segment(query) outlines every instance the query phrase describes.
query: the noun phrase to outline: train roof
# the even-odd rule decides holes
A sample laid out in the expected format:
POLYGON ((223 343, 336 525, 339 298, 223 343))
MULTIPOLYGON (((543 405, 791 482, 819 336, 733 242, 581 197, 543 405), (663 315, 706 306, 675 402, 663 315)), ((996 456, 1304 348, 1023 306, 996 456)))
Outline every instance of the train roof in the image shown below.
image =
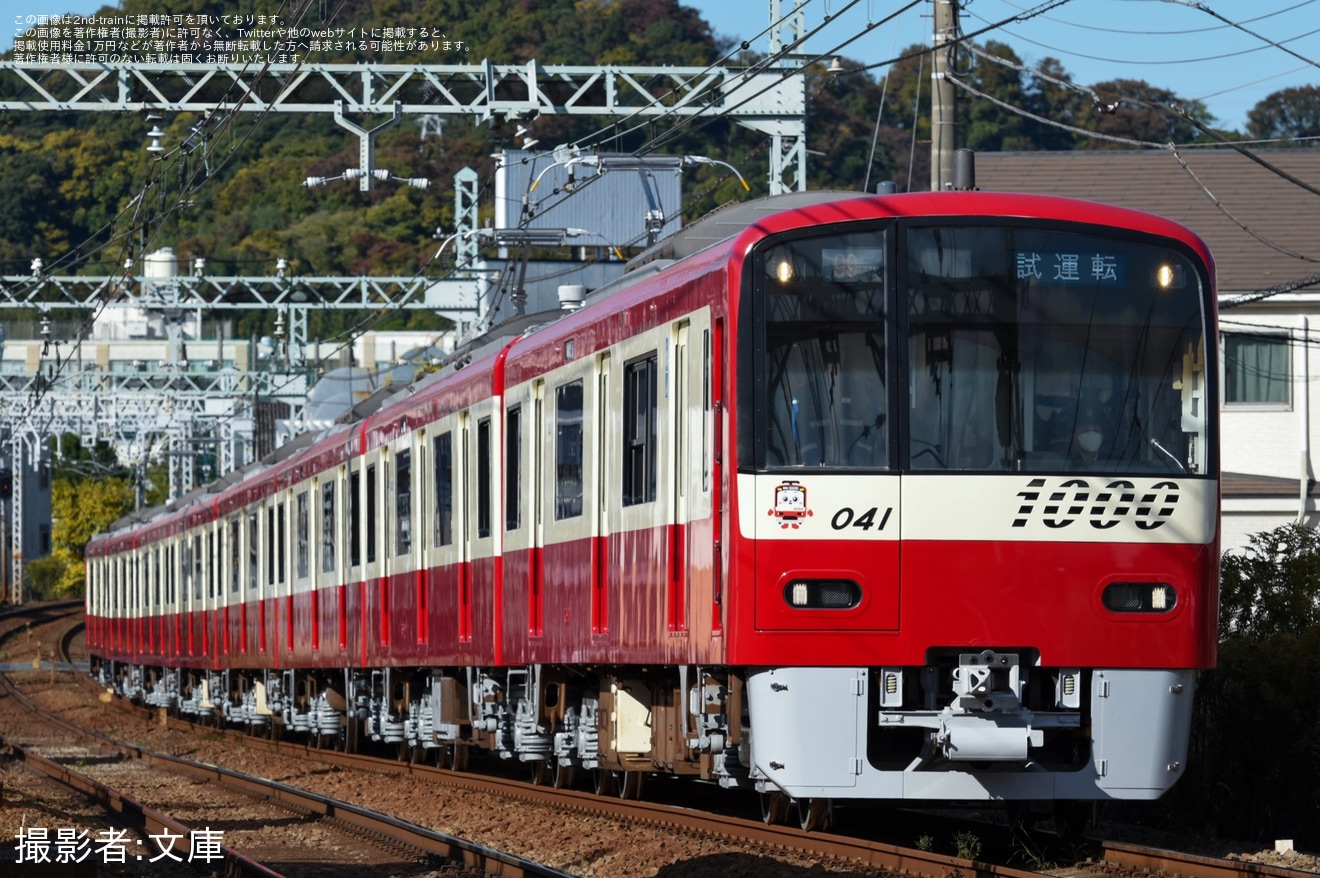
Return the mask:
POLYGON ((813 190, 765 197, 751 201, 730 203, 714 210, 690 225, 665 238, 628 262, 625 267, 625 278, 633 271, 656 260, 679 260, 719 243, 730 240, 768 215, 790 210, 843 200, 864 197, 866 193, 851 191, 827 190, 813 190))

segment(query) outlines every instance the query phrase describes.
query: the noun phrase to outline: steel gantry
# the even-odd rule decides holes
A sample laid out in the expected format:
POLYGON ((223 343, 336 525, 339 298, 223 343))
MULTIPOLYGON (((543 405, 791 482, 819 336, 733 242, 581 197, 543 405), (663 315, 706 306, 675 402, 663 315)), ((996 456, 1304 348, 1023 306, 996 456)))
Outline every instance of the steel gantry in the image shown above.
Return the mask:
MULTIPOLYGON (((541 66, 534 60, 522 65, 338 64, 181 64, 0 62, 0 111, 174 112, 220 113, 233 112, 329 113, 361 139, 360 155, 369 160, 372 134, 391 121, 368 128, 351 117, 465 115, 481 121, 529 120, 541 115, 577 115, 657 121, 718 114, 770 137, 769 192, 773 194, 806 190, 805 143, 806 93, 801 66, 742 69, 717 66, 705 67, 541 66)), ((372 184, 369 173, 359 180, 364 188, 372 184)))

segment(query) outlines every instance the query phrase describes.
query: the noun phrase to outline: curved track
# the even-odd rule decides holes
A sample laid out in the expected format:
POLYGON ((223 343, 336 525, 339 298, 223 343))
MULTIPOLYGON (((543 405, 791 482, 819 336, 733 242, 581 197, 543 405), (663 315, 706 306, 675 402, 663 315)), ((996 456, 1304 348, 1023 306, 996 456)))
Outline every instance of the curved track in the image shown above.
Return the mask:
MULTIPOLYGON (((936 878, 959 875, 969 878, 1027 878, 1041 873, 989 862, 966 859, 855 838, 763 824, 757 821, 648 802, 638 802, 531 784, 523 780, 465 773, 368 755, 318 750, 304 743, 262 739, 170 718, 169 725, 188 729, 237 746, 312 759, 343 770, 366 771, 373 775, 420 776, 428 783, 488 792, 509 800, 539 803, 632 823, 659 826, 678 833, 697 833, 769 848, 795 850, 824 861, 845 862, 875 870, 936 878)), ((1239 861, 1198 856, 1116 842, 1103 842, 1103 862, 1053 870, 1049 874, 1070 876, 1166 874, 1194 878, 1234 878, 1245 875, 1290 878, 1307 873, 1239 861)), ((71 628, 60 638, 66 649, 78 632, 71 628)), ((158 712, 121 704, 146 716, 158 716, 158 712)), ((97 688, 90 678, 80 677, 89 687, 97 688)), ((313 802, 299 807, 318 808, 313 802)))

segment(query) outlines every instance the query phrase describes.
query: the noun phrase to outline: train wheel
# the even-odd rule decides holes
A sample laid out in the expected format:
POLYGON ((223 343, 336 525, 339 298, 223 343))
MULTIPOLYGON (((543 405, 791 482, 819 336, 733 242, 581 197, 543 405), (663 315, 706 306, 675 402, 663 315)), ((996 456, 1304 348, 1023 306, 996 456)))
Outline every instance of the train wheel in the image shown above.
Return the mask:
POLYGON ((804 831, 813 831, 825 829, 829 826, 830 810, 830 800, 826 798, 812 798, 798 801, 798 810, 799 824, 804 831))
POLYGON ((645 773, 640 771, 633 771, 629 770, 620 772, 617 781, 619 798, 627 800, 640 800, 645 773))
POLYGON ((412 754, 412 746, 406 740, 397 742, 395 757, 397 761, 406 763, 410 761, 412 754))
POLYGON ((449 745, 449 766, 452 771, 459 772, 466 770, 468 763, 468 751, 466 747, 456 741, 449 745))
POLYGON ((430 750, 431 760, 432 764, 438 769, 442 769, 446 768, 449 762, 448 752, 449 746, 443 742, 430 750))
POLYGON ((552 772, 552 786, 557 789, 566 789, 571 787, 575 781, 576 773, 576 767, 572 765, 562 765, 556 759, 552 772))
POLYGON ((592 769, 592 787, 595 794, 599 796, 607 796, 612 794, 614 789, 615 776, 615 772, 601 768, 592 769))
POLYGON ((527 763, 530 775, 530 783, 535 786, 543 786, 548 784, 550 777, 550 767, 545 760, 537 760, 527 763))
POLYGON ((770 790, 760 794, 761 818, 766 825, 776 825, 786 823, 790 814, 791 799, 779 790, 770 790))

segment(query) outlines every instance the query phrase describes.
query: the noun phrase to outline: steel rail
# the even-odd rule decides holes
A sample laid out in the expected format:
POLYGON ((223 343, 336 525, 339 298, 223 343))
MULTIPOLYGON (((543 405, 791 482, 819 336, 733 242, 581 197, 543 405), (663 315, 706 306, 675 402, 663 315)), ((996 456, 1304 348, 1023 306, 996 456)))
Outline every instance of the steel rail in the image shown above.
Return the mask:
POLYGON ((1261 878, 1295 878, 1315 875, 1310 872, 1251 862, 1183 853, 1169 850, 1111 841, 1103 843, 1104 860, 1127 869, 1141 870, 1154 875, 1169 875, 1184 878, 1241 878, 1246 875, 1261 878))
MULTIPOLYGON (((103 741, 145 763, 202 781, 220 782, 250 796, 269 799, 327 818, 387 840, 451 862, 461 862, 469 868, 479 868, 491 875, 537 878, 570 878, 569 874, 512 854, 432 830, 389 815, 277 782, 235 771, 155 752, 81 726, 42 707, 25 695, 7 675, 0 674, 0 684, 16 699, 51 722, 75 733, 103 741)), ((244 744, 254 740, 244 737, 244 744)), ((258 874, 277 875, 268 871, 258 874)), ((97 793, 94 798, 103 801, 97 793)))
MULTIPOLYGON (((77 792, 81 792, 123 823, 143 831, 150 836, 160 836, 168 832, 179 837, 180 856, 186 853, 188 862, 192 861, 193 828, 164 813, 143 804, 123 793, 54 761, 30 752, 22 746, 14 745, 12 749, 17 759, 35 770, 77 792)), ((220 845, 218 858, 224 865, 223 874, 228 878, 282 878, 281 874, 226 846, 220 845)))

